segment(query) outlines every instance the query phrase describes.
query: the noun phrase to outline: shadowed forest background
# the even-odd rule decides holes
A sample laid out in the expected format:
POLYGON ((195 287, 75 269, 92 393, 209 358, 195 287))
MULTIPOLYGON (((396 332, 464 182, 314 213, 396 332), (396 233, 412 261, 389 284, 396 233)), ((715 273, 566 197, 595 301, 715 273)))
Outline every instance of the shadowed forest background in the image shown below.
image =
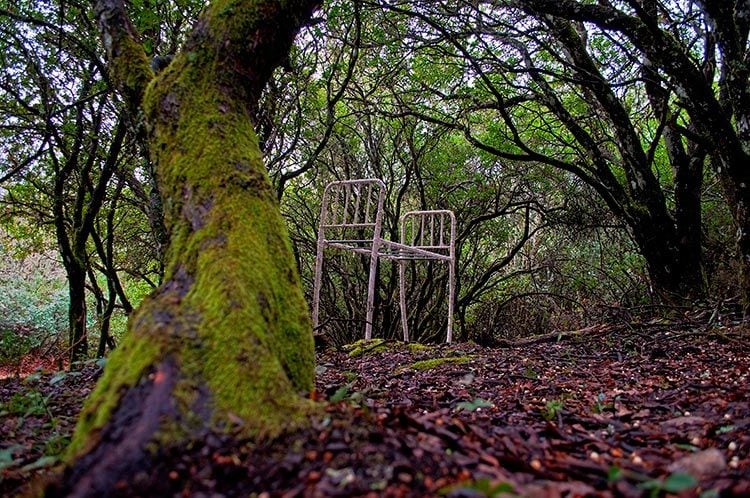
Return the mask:
MULTIPOLYGON (((448 209, 457 217, 457 278, 454 341, 480 347, 534 345, 572 331, 590 332, 606 346, 635 348, 635 337, 668 322, 687 335, 736 325, 741 339, 750 302, 750 68, 747 64, 750 6, 743 2, 625 1, 621 2, 345 1, 332 0, 317 6, 265 87, 248 92, 246 112, 255 130, 270 184, 268 192, 249 181, 245 189, 280 205, 305 298, 310 303, 321 197, 326 184, 338 180, 379 177, 387 185, 384 237, 397 241, 399 216, 410 210, 448 209)), ((180 214, 198 231, 215 198, 193 203, 191 186, 171 189, 168 152, 174 145, 155 130, 177 105, 168 99, 144 103, 108 45, 117 20, 103 0, 94 6, 79 0, 0 1, 0 378, 26 376, 39 368, 65 370, 89 380, 128 333, 128 318, 147 297, 192 284, 192 266, 179 264, 180 214)), ((132 0, 124 7, 150 64, 151 90, 202 63, 202 30, 209 8, 204 0, 132 0)), ((320 327, 313 331, 318 351, 343 348, 363 337, 369 260, 356 254, 329 252, 323 278, 320 327)), ((447 273, 441 264, 421 263, 409 266, 407 298, 412 341, 434 345, 444 341, 447 273)), ((401 337, 396 264, 381 263, 375 297, 374 336, 391 341, 401 337)), ((351 401, 358 381, 324 372, 335 363, 350 361, 323 355, 315 387, 327 397, 351 401)), ((57 460, 69 440, 70 426, 49 437, 42 468, 57 460)), ((563 397, 540 401, 542 419, 562 424, 563 397)), ((473 395, 466 413, 502 403, 489 394, 473 395)), ((475 360, 485 354, 466 345, 447 355, 475 360)), ((658 358, 667 346, 655 339, 644 354, 658 358)), ((18 412, 44 410, 25 394, 18 412)), ((550 366, 546 362, 518 375, 529 380, 550 366)), ((10 447, 0 449, 0 466, 14 460, 10 447)), ((746 472, 748 447, 732 469, 746 472)), ((408 423, 430 433, 433 419, 408 423)), ((237 75, 224 76, 219 66, 218 88, 237 75)), ((695 350, 709 350, 702 339, 695 339, 695 350)), ((65 373, 50 385, 71 381, 65 373)), ((247 265, 264 266, 265 256, 247 265)), ((390 411, 383 417, 409 418, 390 411)), ((14 412, 6 400, 3 415, 14 412)))

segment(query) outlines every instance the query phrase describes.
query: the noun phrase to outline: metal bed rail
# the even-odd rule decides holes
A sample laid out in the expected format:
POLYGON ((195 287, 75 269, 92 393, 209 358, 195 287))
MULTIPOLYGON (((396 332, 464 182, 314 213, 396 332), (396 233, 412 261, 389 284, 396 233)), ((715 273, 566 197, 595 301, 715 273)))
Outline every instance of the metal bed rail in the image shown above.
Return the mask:
POLYGON ((399 300, 404 341, 409 341, 409 336, 406 303, 405 274, 405 263, 411 260, 432 260, 445 261, 448 265, 448 313, 446 342, 450 343, 452 338, 455 279, 455 249, 456 221, 453 212, 446 210, 424 210, 405 213, 400 219, 400 241, 396 242, 381 238, 385 192, 385 185, 380 179, 360 179, 332 182, 327 185, 323 194, 317 241, 312 310, 313 326, 317 327, 319 322, 320 290, 325 249, 329 247, 361 254, 370 255, 365 331, 365 340, 371 340, 374 309, 374 299, 378 260, 381 258, 395 260, 399 263, 399 300), (357 234, 357 238, 346 236, 353 232, 357 234))

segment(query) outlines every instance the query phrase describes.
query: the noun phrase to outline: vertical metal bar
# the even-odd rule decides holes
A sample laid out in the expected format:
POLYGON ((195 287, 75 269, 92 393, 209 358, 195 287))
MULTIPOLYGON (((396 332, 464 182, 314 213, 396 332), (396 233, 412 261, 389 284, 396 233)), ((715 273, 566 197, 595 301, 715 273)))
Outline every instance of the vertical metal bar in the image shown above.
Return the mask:
POLYGON ((367 201, 365 210, 365 214, 363 222, 366 223, 370 223, 370 215, 372 200, 372 190, 373 184, 368 182, 367 187, 367 201))
POLYGON ((366 341, 371 340, 373 323, 374 309, 374 302, 377 268, 381 238, 383 211, 385 188, 383 183, 378 181, 380 187, 373 238, 370 262, 368 285, 368 292, 366 313, 365 336, 366 341))
POLYGON ((312 312, 313 329, 318 328, 319 320, 320 292, 325 243, 325 237, 324 226, 327 222, 326 217, 331 185, 328 185, 324 191, 323 198, 321 205, 321 212, 318 232, 315 267, 314 278, 312 312))
POLYGON ((444 242, 444 233, 445 229, 444 227, 445 215, 444 213, 440 215, 440 227, 439 246, 442 247, 445 245, 444 242))
POLYGON ((347 183, 344 188, 345 190, 345 196, 341 224, 346 226, 347 222, 347 217, 349 209, 349 205, 351 192, 351 186, 347 183))
MULTIPOLYGON (((399 284, 399 302, 403 337, 405 342, 409 342, 408 319, 406 304, 406 294, 405 277, 406 261, 402 259, 398 260, 399 284)), ((407 241, 407 226, 411 217, 407 215, 403 215, 400 219, 400 238, 399 242, 406 245, 407 241)))
POLYGON ((407 315, 406 300, 405 271, 406 262, 403 260, 398 261, 399 269, 398 267, 399 275, 399 299, 403 337, 404 342, 409 342, 408 317, 407 315))
POLYGON ((456 259, 455 243, 456 225, 455 215, 451 212, 449 216, 451 225, 450 230, 450 244, 449 253, 450 257, 449 262, 449 274, 448 283, 449 287, 448 306, 448 318, 446 343, 452 343, 453 321, 453 316, 455 300, 456 259))
POLYGON ((430 246, 434 246, 435 239, 434 234, 435 236, 435 215, 431 213, 430 218, 430 229, 429 244, 430 246))
POLYGON ((354 224, 358 223, 359 214, 360 210, 360 206, 362 199, 362 192, 365 187, 363 186, 356 186, 354 189, 354 204, 355 202, 354 214, 352 222, 354 224))

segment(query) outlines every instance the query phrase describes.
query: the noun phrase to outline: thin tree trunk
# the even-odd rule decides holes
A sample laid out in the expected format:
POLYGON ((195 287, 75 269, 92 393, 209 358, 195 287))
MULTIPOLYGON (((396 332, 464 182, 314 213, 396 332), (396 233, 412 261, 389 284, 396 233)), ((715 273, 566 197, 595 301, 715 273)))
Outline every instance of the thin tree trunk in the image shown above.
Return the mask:
POLYGON ((88 352, 88 340, 86 318, 87 320, 86 293, 85 283, 86 281, 86 274, 85 265, 75 257, 72 258, 73 263, 66 267, 67 273, 69 296, 69 313, 68 313, 70 337, 69 336, 71 368, 75 368, 75 364, 86 359, 88 352))

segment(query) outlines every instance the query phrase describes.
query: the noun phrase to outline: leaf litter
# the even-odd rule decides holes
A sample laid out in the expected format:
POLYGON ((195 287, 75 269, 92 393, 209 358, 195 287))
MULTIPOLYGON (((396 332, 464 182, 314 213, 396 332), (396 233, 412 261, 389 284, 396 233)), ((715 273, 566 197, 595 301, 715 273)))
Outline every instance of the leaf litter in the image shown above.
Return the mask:
MULTIPOLYGON (((431 496, 466 497, 523 496, 527 497, 750 496, 750 337, 744 329, 699 331, 674 326, 605 327, 561 341, 524 344, 512 347, 486 348, 471 344, 444 345, 421 349, 394 342, 354 357, 344 349, 319 352, 314 396, 325 404, 325 412, 315 418, 309 429, 259 443, 211 433, 188 449, 162 448, 144 472, 124 478, 112 496, 283 496, 431 496), (460 361, 436 361, 433 368, 411 368, 416 362, 461 357, 460 361)), ((49 474, 60 448, 50 447, 49 440, 67 441, 84 397, 89 393, 100 370, 93 364, 77 375, 45 374, 23 380, 0 380, 0 422, 3 436, 0 447, 0 495, 9 495, 23 489, 32 479, 49 474)))

